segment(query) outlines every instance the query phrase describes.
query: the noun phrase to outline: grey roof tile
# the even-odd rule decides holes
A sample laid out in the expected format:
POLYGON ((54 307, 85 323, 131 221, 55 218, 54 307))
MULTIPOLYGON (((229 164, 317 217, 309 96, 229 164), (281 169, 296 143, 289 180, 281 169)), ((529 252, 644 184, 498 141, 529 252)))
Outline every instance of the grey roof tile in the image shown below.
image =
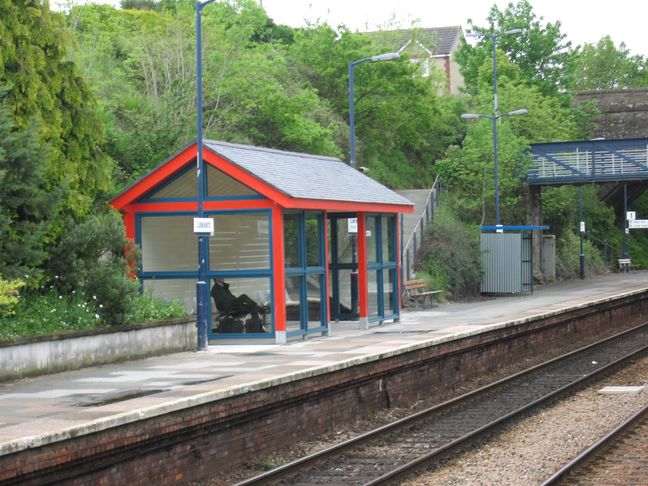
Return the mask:
POLYGON ((399 50, 405 46, 408 41, 415 40, 419 42, 427 49, 431 51, 433 56, 450 56, 458 39, 463 37, 462 27, 458 26, 449 26, 445 27, 422 28, 406 29, 401 29, 389 31, 375 32, 369 34, 382 39, 390 45, 392 49, 399 50))
POLYGON ((205 140, 205 147, 267 183, 284 194, 294 198, 350 202, 408 205, 414 205, 410 201, 371 178, 354 169, 339 159, 333 157, 305 154, 224 142, 205 140))

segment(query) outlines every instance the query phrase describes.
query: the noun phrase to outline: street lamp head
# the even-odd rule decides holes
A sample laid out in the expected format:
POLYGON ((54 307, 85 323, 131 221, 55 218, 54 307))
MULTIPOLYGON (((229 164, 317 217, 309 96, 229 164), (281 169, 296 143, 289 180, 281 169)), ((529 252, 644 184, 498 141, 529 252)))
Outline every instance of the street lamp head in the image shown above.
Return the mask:
POLYGON ((401 55, 397 52, 389 52, 391 53, 386 53, 373 56, 370 59, 371 62, 386 61, 397 60, 400 56, 401 55))
POLYGON ((510 116, 523 115, 527 114, 529 110, 525 109, 519 109, 509 112, 507 112, 506 115, 510 116))
POLYGON ((523 32, 523 29, 516 28, 518 29, 511 29, 502 33, 502 34, 506 35, 519 34, 523 32))
POLYGON ((462 114, 461 117, 463 119, 474 119, 484 117, 484 115, 469 113, 465 114, 462 114))

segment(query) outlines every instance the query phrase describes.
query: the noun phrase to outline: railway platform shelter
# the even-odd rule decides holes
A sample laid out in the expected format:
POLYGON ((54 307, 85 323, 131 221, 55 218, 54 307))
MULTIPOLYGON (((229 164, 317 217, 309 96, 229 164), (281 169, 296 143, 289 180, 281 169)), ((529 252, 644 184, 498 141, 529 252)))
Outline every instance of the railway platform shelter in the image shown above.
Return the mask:
MULTIPOLYGON (((214 234, 205 240, 208 277, 212 291, 208 336, 210 341, 252 339, 281 343, 310 334, 328 334, 330 321, 357 319, 363 328, 389 319, 398 320, 400 312, 398 214, 413 211, 413 203, 336 158, 205 140, 203 156, 206 170, 203 189, 205 217, 213 218, 214 234), (241 304, 235 308, 227 308, 222 291, 241 304)), ((196 311, 195 285, 198 278, 198 243, 193 231, 193 219, 198 213, 196 165, 197 150, 195 142, 180 151, 112 199, 111 203, 123 216, 126 233, 139 247, 141 254, 136 273, 144 291, 163 298, 181 300, 189 314, 196 311)))

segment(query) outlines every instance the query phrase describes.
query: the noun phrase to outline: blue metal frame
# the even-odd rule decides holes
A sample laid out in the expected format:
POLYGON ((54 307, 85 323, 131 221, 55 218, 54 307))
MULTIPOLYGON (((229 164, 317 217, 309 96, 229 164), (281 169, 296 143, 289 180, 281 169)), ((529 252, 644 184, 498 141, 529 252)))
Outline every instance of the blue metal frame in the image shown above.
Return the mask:
MULTIPOLYGON (((146 193, 138 200, 145 203, 168 202, 183 202, 196 201, 196 196, 183 197, 177 198, 151 198, 153 194, 172 184, 187 173, 195 169, 189 164, 171 177, 146 193)), ((204 201, 228 201, 251 200, 262 200, 267 199, 264 195, 259 194, 247 185, 241 182, 235 181, 255 192, 255 195, 213 196, 209 196, 208 191, 208 183, 209 175, 205 173, 204 182, 205 186, 204 191, 204 201)), ((221 170, 215 167, 214 167, 215 170, 221 170)))
MULTIPOLYGON (((211 280, 218 277, 229 278, 268 278, 270 282, 270 300, 274 309, 274 289, 272 283, 274 264, 273 251, 273 231, 271 210, 266 208, 253 209, 209 211, 209 215, 253 213, 265 214, 268 221, 270 255, 269 268, 265 269, 225 270, 212 270, 209 258, 209 249, 207 248, 204 254, 205 262, 205 276, 208 286, 211 280)), ((208 307, 206 316, 208 320, 207 337, 214 340, 233 339, 266 339, 275 337, 275 314, 271 313, 271 331, 267 333, 237 333, 221 334, 213 333, 211 327, 212 319, 211 302, 208 307)), ((140 281, 140 291, 143 291, 143 280, 196 279, 198 271, 166 271, 144 272, 138 262, 137 274, 140 281)), ((195 213, 190 211, 168 211, 152 213, 137 213, 135 224, 136 231, 135 238, 136 243, 141 249, 141 218, 146 217, 185 216, 193 217, 195 213)))
POLYGON ((397 255, 396 225, 395 216, 383 214, 369 214, 366 218, 372 217, 376 218, 376 236, 375 240, 376 248, 376 262, 368 262, 367 271, 377 271, 377 315, 368 317, 368 322, 374 322, 397 318, 400 317, 398 296, 397 255), (392 293, 392 306, 393 312, 390 314, 385 314, 384 290, 385 278, 385 273, 394 272, 394 289, 392 293), (383 255, 382 226, 384 221, 391 225, 392 245, 393 260, 385 260, 385 255, 383 255))
POLYGON ((505 231, 529 231, 548 230, 551 228, 548 226, 529 226, 517 225, 519 226, 511 225, 504 225, 494 226, 482 226, 479 228, 483 231, 496 231, 500 230, 505 231))
POLYGON ((340 219, 357 218, 357 213, 338 213, 334 214, 329 214, 329 220, 331 223, 331 229, 330 233, 331 241, 331 261, 329 262, 332 288, 332 301, 331 310, 332 318, 343 320, 357 320, 359 316, 358 312, 344 313, 339 312, 340 306, 340 297, 339 270, 349 270, 353 272, 358 270, 358 261, 349 263, 338 263, 338 235, 337 226, 340 219))
POLYGON ((606 140, 594 140, 550 143, 532 144, 530 150, 534 160, 541 158, 551 161, 554 165, 569 173, 555 176, 540 176, 537 166, 529 170, 527 176, 527 184, 534 185, 571 184, 589 182, 601 182, 643 180, 648 179, 648 139, 606 140), (628 164, 634 169, 630 172, 617 172, 605 173, 605 165, 602 170, 597 164, 597 153, 600 165, 600 156, 605 153, 613 155, 628 164), (580 170, 568 161, 561 160, 557 154, 566 153, 575 153, 577 150, 592 153, 591 168, 587 171, 580 170), (646 151, 646 157, 642 157, 638 160, 620 151, 623 150, 635 150, 640 149, 646 151))
POLYGON ((328 330, 327 291, 326 270, 324 264, 326 259, 325 248, 324 216, 322 212, 299 211, 286 214, 298 216, 298 267, 285 267, 285 277, 301 277, 300 298, 300 328, 296 330, 287 330, 285 334, 289 337, 306 335, 310 333, 320 333, 328 330), (307 281, 309 275, 319 275, 320 287, 321 326, 313 328, 309 328, 307 281), (318 245, 320 260, 320 266, 307 266, 306 216, 316 216, 318 223, 318 245))

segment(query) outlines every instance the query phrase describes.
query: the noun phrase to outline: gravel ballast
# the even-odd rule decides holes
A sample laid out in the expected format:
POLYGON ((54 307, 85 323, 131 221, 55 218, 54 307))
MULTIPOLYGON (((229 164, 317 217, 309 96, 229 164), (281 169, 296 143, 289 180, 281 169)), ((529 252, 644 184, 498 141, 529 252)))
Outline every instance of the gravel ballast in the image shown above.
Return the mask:
POLYGON ((412 486, 447 485, 538 485, 582 451, 604 436, 616 426, 648 403, 648 386, 638 393, 600 394, 600 390, 605 386, 633 386, 648 385, 648 357, 643 358, 630 367, 610 376, 603 381, 561 401, 507 428, 493 439, 449 461, 430 473, 423 473, 419 478, 405 483, 412 486))

